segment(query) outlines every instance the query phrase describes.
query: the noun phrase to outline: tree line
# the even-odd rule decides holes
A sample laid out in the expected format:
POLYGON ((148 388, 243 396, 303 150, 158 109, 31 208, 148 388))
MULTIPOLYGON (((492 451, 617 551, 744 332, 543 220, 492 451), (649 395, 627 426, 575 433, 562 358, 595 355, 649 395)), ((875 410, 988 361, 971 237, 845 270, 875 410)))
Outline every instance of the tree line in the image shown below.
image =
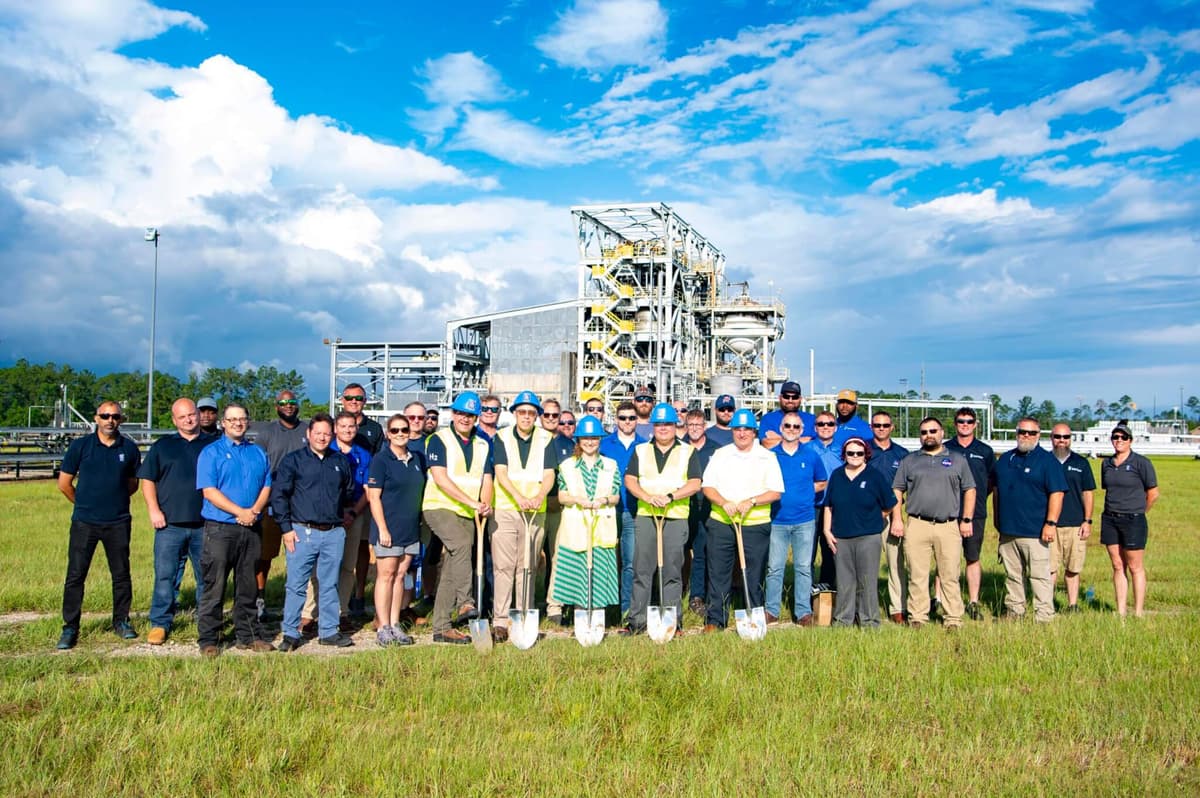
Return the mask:
MULTIPOLYGON (((63 398, 65 388, 67 401, 89 420, 100 401, 119 400, 127 418, 134 422, 145 422, 148 394, 147 373, 138 371, 98 375, 87 369, 77 370, 71 366, 53 363, 35 364, 21 359, 11 366, 0 368, 0 427, 47 426, 53 422, 55 403, 63 398)), ((294 370, 282 371, 272 366, 262 366, 256 369, 209 368, 202 373, 191 372, 185 381, 172 374, 155 371, 153 425, 157 428, 171 429, 171 403, 181 395, 195 399, 210 395, 222 406, 229 401, 238 401, 246 406, 253 419, 274 418, 274 397, 282 389, 292 390, 301 401, 301 414, 306 418, 328 406, 314 404, 307 398, 304 378, 294 370)))

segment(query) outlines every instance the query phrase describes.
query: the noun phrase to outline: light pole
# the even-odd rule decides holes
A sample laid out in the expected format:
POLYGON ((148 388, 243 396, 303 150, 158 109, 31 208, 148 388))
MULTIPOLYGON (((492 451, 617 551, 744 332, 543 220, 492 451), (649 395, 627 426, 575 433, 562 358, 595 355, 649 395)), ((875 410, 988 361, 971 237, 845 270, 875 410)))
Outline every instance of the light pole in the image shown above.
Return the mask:
POLYGON ((152 290, 152 314, 150 338, 147 421, 147 431, 153 428, 152 417, 153 409, 154 387, 155 336, 156 324, 157 294, 158 250, 159 232, 157 228, 147 226, 145 230, 144 241, 154 243, 154 264, 152 290))

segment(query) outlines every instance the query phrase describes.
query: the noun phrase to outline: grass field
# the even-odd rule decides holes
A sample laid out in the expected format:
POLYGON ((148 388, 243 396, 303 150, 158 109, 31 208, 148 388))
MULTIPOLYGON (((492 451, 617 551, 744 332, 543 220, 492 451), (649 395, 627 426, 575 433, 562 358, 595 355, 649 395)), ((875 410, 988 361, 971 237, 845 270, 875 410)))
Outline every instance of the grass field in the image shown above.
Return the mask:
MULTIPOLYGON (((878 631, 781 628, 754 645, 732 635, 688 636, 661 648, 643 637, 584 649, 567 637, 547 639, 526 653, 504 645, 484 659, 472 649, 422 645, 398 651, 363 646, 335 656, 229 654, 214 661, 197 659, 190 617, 162 650, 119 641, 108 632, 109 576, 99 553, 89 579, 82 642, 75 652, 55 654, 69 508, 49 483, 0 484, 0 728, 7 752, 0 761, 0 795, 199 794, 645 795, 1060 795, 1200 795, 1200 620, 1200 548, 1196 543, 1200 462, 1157 459, 1163 497, 1151 516, 1148 618, 1120 622, 1113 612, 1108 561, 1098 543, 1090 547, 1083 583, 1095 585, 1098 606, 1043 628, 1030 623, 972 622, 956 634, 934 626, 916 632, 889 625, 878 631)), ((135 517, 133 554, 136 626, 144 636, 150 589, 150 533, 143 512, 135 517)), ((998 607, 1001 579, 992 532, 985 550, 985 599, 998 607)))

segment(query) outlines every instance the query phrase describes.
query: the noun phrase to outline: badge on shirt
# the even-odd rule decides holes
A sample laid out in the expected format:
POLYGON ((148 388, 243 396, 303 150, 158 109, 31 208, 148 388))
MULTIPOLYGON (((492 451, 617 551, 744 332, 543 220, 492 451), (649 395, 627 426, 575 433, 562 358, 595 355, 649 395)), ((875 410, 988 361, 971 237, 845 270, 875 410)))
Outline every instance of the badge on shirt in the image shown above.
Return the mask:
POLYGON ((953 461, 949 458, 944 458, 941 462, 942 466, 947 468, 952 467, 953 461))
POLYGON ((118 454, 118 458, 119 462, 124 462, 125 460, 125 456, 123 452, 122 452, 118 454))
POLYGON ((866 482, 865 480, 860 483, 860 489, 864 489, 867 487, 866 482))
POLYGON ((1030 467, 1026 466, 1024 469, 1024 473, 1028 474, 1031 470, 1030 467))

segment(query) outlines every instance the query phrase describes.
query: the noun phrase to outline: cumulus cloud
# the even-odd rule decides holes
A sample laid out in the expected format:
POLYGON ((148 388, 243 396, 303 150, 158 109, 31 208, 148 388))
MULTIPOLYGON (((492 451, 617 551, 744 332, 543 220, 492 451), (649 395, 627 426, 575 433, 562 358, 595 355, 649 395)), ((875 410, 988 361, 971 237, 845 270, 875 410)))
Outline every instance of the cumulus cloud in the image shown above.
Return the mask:
POLYGON ((534 42, 539 50, 562 66, 599 71, 626 64, 646 64, 657 59, 665 45, 667 15, 657 0, 576 0, 573 6, 560 16, 553 27, 534 42))

